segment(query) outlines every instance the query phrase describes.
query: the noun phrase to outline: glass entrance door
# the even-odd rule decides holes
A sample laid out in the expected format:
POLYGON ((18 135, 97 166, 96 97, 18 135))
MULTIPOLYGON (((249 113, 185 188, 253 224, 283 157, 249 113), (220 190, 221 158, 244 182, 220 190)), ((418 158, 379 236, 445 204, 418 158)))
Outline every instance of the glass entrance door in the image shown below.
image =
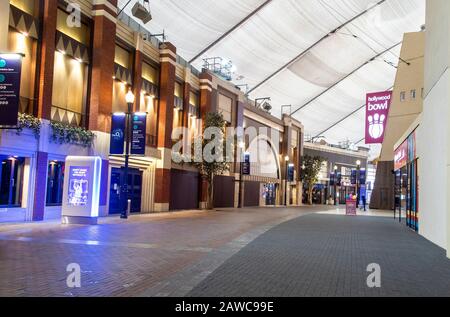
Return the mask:
POLYGON ((21 204, 23 173, 24 159, 22 158, 4 156, 0 156, 1 165, 0 168, 0 174, 1 178, 0 183, 0 207, 20 207, 21 204))
MULTIPOLYGON (((121 182, 124 176, 124 168, 112 168, 111 177, 110 191, 110 195, 109 214, 118 214, 122 212, 124 208, 122 199, 121 182)), ((131 199, 131 213, 137 213, 141 212, 142 179, 142 171, 132 168, 128 168, 128 181, 129 199, 131 199)))
POLYGON ((269 206, 274 206, 276 203, 276 194, 277 184, 273 184, 272 183, 264 185, 265 189, 265 195, 266 205, 269 206))
POLYGON ((64 181, 64 170, 65 164, 63 162, 51 161, 48 166, 47 187, 47 191, 46 202, 47 206, 61 206, 62 204, 63 187, 64 181))

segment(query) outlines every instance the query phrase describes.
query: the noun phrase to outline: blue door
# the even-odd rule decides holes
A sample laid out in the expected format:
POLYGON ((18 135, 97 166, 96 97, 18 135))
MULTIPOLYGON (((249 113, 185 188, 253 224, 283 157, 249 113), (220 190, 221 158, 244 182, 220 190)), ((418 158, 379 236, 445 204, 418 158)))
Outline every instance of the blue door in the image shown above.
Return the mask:
MULTIPOLYGON (((111 176, 110 193, 109 214, 118 214, 122 212, 124 207, 124 203, 122 199, 125 199, 121 190, 121 181, 124 175, 124 168, 112 168, 111 176)), ((131 199, 131 213, 137 213, 141 212, 142 179, 142 172, 137 169, 129 168, 128 173, 128 181, 129 199, 131 199)))

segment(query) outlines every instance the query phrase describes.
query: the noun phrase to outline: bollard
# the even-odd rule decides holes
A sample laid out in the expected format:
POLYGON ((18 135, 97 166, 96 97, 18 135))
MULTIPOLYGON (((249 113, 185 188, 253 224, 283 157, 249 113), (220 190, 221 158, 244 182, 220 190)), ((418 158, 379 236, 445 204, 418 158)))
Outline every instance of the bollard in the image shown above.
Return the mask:
POLYGON ((127 216, 129 216, 131 211, 131 199, 128 199, 127 204, 127 216))

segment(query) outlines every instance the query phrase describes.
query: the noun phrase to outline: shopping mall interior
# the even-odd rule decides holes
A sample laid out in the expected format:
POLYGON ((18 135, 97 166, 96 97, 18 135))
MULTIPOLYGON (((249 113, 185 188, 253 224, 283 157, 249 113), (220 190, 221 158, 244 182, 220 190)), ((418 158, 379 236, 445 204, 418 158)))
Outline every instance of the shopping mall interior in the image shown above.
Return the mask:
POLYGON ((450 70, 450 1, 444 0, 47 0, 0 0, 0 296, 38 297, 107 296, 171 297, 450 296, 450 176, 450 70), (67 276, 74 266, 81 271, 72 286, 67 276))

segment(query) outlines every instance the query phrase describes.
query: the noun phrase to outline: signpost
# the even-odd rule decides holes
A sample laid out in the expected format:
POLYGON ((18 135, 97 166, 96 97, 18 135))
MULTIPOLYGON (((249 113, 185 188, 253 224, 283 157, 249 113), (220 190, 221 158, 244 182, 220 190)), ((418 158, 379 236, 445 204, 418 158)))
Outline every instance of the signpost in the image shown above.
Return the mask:
POLYGON ((17 128, 20 97, 20 86, 22 62, 22 55, 18 54, 0 54, 0 114, 1 112, 0 121, 0 128, 17 128))
POLYGON ((121 197, 123 208, 121 215, 121 219, 127 219, 130 201, 129 198, 128 179, 129 159, 131 155, 145 155, 146 135, 146 123, 147 113, 139 112, 133 112, 133 105, 136 98, 130 89, 125 97, 128 109, 126 113, 117 113, 113 114, 111 134, 111 140, 110 155, 124 155, 125 160, 124 168, 124 172, 121 178, 121 184, 122 190, 121 197), (125 148, 125 154, 123 153, 125 148))
POLYGON ((349 216, 356 216, 357 214, 357 204, 355 199, 351 198, 350 198, 346 200, 346 215, 349 216))

